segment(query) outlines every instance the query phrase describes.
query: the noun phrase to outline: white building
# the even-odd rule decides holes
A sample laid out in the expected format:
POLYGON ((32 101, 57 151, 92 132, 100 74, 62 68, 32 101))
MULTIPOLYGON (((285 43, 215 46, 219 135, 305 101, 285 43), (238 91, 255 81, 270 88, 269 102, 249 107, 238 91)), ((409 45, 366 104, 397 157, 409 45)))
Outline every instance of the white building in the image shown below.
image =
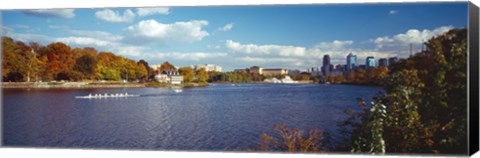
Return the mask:
POLYGON ((181 84, 182 83, 184 79, 182 75, 177 71, 173 70, 163 70, 162 73, 155 75, 155 80, 156 80, 161 83, 179 84, 181 84))
POLYGON ((192 65, 191 68, 195 70, 202 69, 200 68, 205 68, 206 71, 209 72, 213 71, 222 72, 222 67, 211 64, 201 64, 199 65, 192 65))

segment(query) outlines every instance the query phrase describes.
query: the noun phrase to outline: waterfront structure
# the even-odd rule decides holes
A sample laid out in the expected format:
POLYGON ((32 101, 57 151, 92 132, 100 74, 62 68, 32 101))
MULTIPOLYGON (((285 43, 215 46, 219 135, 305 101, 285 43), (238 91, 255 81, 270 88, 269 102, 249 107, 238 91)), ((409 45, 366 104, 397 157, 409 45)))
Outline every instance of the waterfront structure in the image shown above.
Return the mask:
POLYGON ((378 64, 379 62, 379 66, 388 67, 389 65, 387 58, 380 58, 378 64))
POLYGON ((259 75, 263 74, 263 68, 262 68, 258 66, 253 66, 249 68, 248 71, 250 73, 252 73, 261 74, 259 75))
POLYGON ((211 72, 215 71, 218 72, 222 72, 222 67, 211 64, 201 64, 199 65, 192 65, 191 68, 195 70, 195 71, 199 69, 203 68, 206 70, 204 71, 211 72))
POLYGON ((390 57, 388 60, 389 65, 391 65, 397 62, 398 62, 399 58, 398 60, 398 57, 390 57))
POLYGON ((183 77, 178 71, 174 70, 164 70, 159 74, 155 75, 155 80, 156 80, 161 83, 179 84, 181 84, 182 83, 184 79, 183 77))
POLYGON ((288 74, 288 70, 287 69, 279 68, 273 68, 269 69, 263 69, 261 74, 268 76, 269 75, 273 76, 280 75, 286 75, 288 74))
POLYGON ((282 80, 281 78, 281 82, 284 83, 298 83, 298 81, 294 81, 294 80, 289 77, 291 76, 285 76, 282 80))
POLYGON ((349 53, 347 56, 347 61, 346 70, 349 71, 355 69, 355 68, 357 65, 357 56, 352 54, 353 53, 349 53))
POLYGON ((368 56, 366 59, 366 68, 375 67, 376 67, 375 58, 372 56, 368 56))
POLYGON ((274 77, 272 78, 268 78, 264 80, 264 82, 269 83, 281 83, 281 80, 278 79, 274 77))

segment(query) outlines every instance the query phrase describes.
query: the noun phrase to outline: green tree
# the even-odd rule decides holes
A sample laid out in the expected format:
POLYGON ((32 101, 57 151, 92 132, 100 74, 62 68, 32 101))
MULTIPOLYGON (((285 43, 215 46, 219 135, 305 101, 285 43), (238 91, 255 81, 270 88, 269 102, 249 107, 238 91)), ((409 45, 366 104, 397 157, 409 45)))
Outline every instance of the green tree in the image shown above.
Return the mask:
POLYGON ((195 75, 197 79, 198 82, 201 83, 207 82, 207 81, 209 78, 208 74, 205 69, 206 68, 202 68, 198 69, 196 72, 195 70, 195 75))
POLYGON ((189 67, 183 67, 179 69, 179 73, 184 77, 184 82, 187 83, 192 82, 195 78, 193 69, 189 67))
MULTIPOLYGON (((137 67, 135 73, 136 71, 136 78, 141 79, 146 79, 147 77, 148 71, 146 66, 144 65, 146 64, 138 63, 137 62, 137 67)), ((147 64, 148 66, 148 63, 147 64)))
POLYGON ((74 66, 73 70, 74 70, 80 73, 82 75, 76 74, 75 73, 77 79, 79 77, 77 76, 82 76, 82 78, 87 78, 92 79, 95 73, 96 63, 97 62, 95 57, 90 55, 85 55, 76 59, 76 63, 74 66))
POLYGON ((392 153, 428 153, 461 154, 467 154, 467 132, 466 127, 467 117, 467 95, 466 91, 467 79, 467 29, 453 29, 443 35, 430 39, 426 44, 428 49, 400 62, 393 65, 384 80, 384 88, 387 93, 378 96, 371 109, 361 113, 363 119, 361 123, 354 126, 354 132, 352 132, 352 146, 355 152, 380 152, 369 148, 361 148, 365 142, 373 143, 365 146, 378 148, 382 144, 372 136, 374 130, 385 143, 385 151, 392 153), (386 106, 385 111, 385 117, 376 117, 368 111, 373 111, 377 104, 386 106), (371 132, 357 132, 359 131, 373 131, 371 132), (375 126, 371 124, 381 124, 375 126))

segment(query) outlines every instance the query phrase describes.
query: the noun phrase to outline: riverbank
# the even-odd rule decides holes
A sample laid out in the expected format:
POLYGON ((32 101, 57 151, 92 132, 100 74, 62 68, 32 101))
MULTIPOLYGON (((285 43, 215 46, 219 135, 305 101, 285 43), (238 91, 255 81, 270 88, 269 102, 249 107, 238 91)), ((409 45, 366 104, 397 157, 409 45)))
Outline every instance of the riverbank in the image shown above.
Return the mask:
POLYGON ((134 83, 112 82, 2 82, 2 88, 115 88, 136 87, 145 87, 145 83, 134 83))
POLYGON ((153 82, 128 82, 110 81, 105 82, 2 82, 2 88, 9 88, 13 89, 18 88, 18 89, 31 88, 40 88, 38 89, 45 88, 130 88, 153 87, 201 87, 208 86, 208 83, 190 83, 176 84, 172 84, 153 82))

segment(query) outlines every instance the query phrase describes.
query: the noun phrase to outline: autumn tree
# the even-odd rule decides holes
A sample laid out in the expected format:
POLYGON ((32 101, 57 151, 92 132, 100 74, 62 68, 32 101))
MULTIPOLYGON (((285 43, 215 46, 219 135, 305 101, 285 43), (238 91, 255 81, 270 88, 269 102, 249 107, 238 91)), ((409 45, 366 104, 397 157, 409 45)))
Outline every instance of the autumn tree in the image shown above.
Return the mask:
POLYGON ((76 59, 76 63, 74 66, 73 70, 78 72, 81 74, 74 74, 77 75, 81 75, 81 79, 82 78, 94 79, 91 77, 94 77, 95 73, 96 65, 97 62, 95 56, 93 56, 86 54, 88 55, 85 55, 76 59))
POLYGON ((207 82, 207 81, 209 78, 208 74, 205 69, 206 68, 201 68, 195 71, 195 75, 197 79, 198 82, 201 83, 207 82))
POLYGON ((187 83, 192 82, 195 78, 194 72, 192 68, 188 67, 183 67, 179 69, 179 73, 184 77, 184 82, 187 83))
POLYGON ((155 74, 154 73, 153 69, 151 68, 150 67, 148 63, 147 61, 146 63, 146 61, 142 59, 138 61, 137 64, 141 64, 146 68, 147 72, 147 79, 146 77, 147 81, 149 78, 153 78, 155 74))
MULTIPOLYGON (((147 77, 148 73, 148 69, 146 68, 149 68, 145 66, 145 64, 143 64, 139 62, 137 62, 136 73, 136 78, 141 79, 146 79, 148 76, 147 77)), ((146 64, 148 66, 148 63, 146 64)))
POLYGON ((175 66, 171 64, 167 61, 163 63, 162 63, 160 67, 159 67, 157 71, 159 72, 157 73, 160 73, 165 70, 177 70, 175 66))
POLYGON ((431 39, 426 44, 428 49, 393 65, 384 80, 384 88, 386 93, 376 97, 371 109, 366 110, 363 114, 366 119, 353 128, 368 132, 352 132, 352 146, 354 151, 365 152, 382 152, 382 150, 371 150, 382 146, 382 141, 377 141, 373 139, 383 140, 385 152, 396 153, 430 153, 453 154, 467 154, 467 131, 466 127, 467 105, 467 33, 467 29, 454 29, 442 35, 431 39), (376 117, 368 111, 375 111, 373 107, 386 106, 381 111, 385 114, 381 117, 376 117), (355 145, 355 142, 370 142, 367 148, 363 148, 362 144, 355 145))
POLYGON ((59 42, 55 43, 52 43, 47 46, 48 50, 47 57, 48 57, 47 68, 47 72, 49 76, 49 78, 61 79, 66 78, 62 76, 72 69, 75 63, 75 59, 70 47, 67 45, 63 43, 59 42), (59 76, 57 75, 61 73, 63 73, 59 76))

